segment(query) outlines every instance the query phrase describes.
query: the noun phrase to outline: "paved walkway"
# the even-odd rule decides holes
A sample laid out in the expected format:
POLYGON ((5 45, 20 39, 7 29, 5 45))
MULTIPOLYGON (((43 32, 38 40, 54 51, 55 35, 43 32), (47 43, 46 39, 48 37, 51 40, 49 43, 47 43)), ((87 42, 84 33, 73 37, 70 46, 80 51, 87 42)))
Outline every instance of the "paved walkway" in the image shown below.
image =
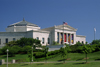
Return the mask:
MULTIPOLYGON (((9 62, 8 64, 20 64, 27 63, 28 64, 33 63, 31 64, 36 63, 63 63, 64 61, 46 61, 48 62, 42 61, 44 62, 19 62, 13 63, 9 62)), ((74 62, 72 63, 77 62, 87 62, 85 61, 65 61, 67 63, 74 62)), ((100 61, 86 61, 89 62, 100 62, 100 61)), ((3 63, 6 64, 8 63, 3 63)))

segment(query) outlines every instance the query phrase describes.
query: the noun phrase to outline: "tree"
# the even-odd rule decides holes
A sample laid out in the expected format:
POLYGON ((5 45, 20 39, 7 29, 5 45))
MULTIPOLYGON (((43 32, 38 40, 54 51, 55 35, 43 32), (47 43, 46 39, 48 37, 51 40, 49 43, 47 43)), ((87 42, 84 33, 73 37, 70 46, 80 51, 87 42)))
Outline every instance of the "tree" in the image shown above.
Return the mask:
POLYGON ((65 49, 67 53, 67 60, 68 58, 68 54, 70 50, 71 52, 71 49, 70 49, 68 44, 64 44, 66 45, 65 49))
POLYGON ((100 39, 98 40, 94 40, 93 39, 92 44, 100 44, 100 39))
POLYGON ((91 52, 93 52, 91 51, 95 49, 91 48, 91 46, 89 45, 83 45, 83 53, 85 53, 86 57, 86 64, 87 62, 87 54, 91 52))
POLYGON ((62 47, 60 48, 61 54, 61 55, 63 58, 65 64, 65 58, 67 54, 66 48, 64 47, 63 49, 62 47))
POLYGON ((29 45, 25 46, 24 45, 23 50, 26 54, 27 53, 30 51, 28 50, 32 51, 29 49, 32 49, 32 46, 27 46, 29 45))
POLYGON ((31 38, 27 38, 23 37, 18 40, 16 41, 11 41, 6 44, 8 46, 13 46, 17 45, 21 47, 28 46, 33 46, 33 44, 35 44, 34 47, 36 48, 37 47, 41 47, 41 43, 40 42, 42 41, 35 39, 31 38))
POLYGON ((48 53, 48 49, 50 48, 47 47, 46 46, 44 51, 45 53, 45 59, 47 63, 48 53))
POLYGON ((15 41, 11 41, 7 43, 6 44, 6 45, 11 47, 12 46, 17 45, 17 42, 15 41))
POLYGON ((28 57, 31 65, 32 59, 32 49, 29 49, 28 52, 28 57))
POLYGON ((11 46, 13 47, 8 47, 9 51, 9 56, 14 57, 16 53, 19 53, 17 52, 21 49, 20 48, 19 46, 11 46))

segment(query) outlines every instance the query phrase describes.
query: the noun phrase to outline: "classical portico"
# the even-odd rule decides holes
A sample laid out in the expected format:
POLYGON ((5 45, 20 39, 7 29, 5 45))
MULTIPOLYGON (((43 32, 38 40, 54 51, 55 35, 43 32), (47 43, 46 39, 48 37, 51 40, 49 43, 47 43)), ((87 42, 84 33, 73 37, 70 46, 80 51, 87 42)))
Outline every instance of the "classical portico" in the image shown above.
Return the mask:
POLYGON ((74 34, 69 33, 57 32, 57 42, 60 44, 66 43, 67 44, 74 44, 74 34))
POLYGON ((81 42, 85 43, 85 38, 87 37, 83 36, 78 35, 80 36, 76 35, 76 32, 78 30, 68 25, 57 25, 59 26, 54 26, 53 30, 54 29, 55 36, 54 37, 54 41, 58 42, 60 44, 66 44, 64 43, 69 44, 73 45, 77 43, 76 42, 80 41, 81 42))

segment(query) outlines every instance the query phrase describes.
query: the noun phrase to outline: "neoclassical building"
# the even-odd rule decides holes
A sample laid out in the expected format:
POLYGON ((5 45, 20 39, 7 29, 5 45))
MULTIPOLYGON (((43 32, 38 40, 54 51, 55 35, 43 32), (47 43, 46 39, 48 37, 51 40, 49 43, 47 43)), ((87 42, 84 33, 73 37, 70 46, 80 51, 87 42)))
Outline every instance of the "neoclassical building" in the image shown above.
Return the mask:
POLYGON ((7 25, 6 32, 0 32, 0 48, 4 46, 6 46, 4 45, 10 41, 18 40, 19 39, 23 37, 30 38, 35 38, 40 40, 42 45, 47 45, 45 44, 50 45, 52 45, 53 41, 58 42, 60 44, 66 43, 69 44, 73 45, 77 43, 76 42, 80 41, 81 43, 85 43, 86 41, 86 37, 81 35, 76 35, 76 31, 78 30, 66 24, 59 25, 43 29, 41 29, 38 25, 30 23, 30 22, 25 21, 24 17, 23 20, 19 22, 12 24, 8 26, 7 25))

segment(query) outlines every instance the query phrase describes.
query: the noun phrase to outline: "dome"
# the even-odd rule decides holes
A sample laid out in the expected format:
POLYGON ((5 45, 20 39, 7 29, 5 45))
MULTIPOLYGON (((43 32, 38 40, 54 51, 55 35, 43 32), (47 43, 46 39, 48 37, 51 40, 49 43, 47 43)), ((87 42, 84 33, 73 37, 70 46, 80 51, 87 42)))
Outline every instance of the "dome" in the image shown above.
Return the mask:
POLYGON ((24 17, 23 20, 23 21, 18 22, 10 25, 7 27, 18 26, 31 26, 38 27, 38 25, 30 23, 30 22, 25 21, 24 17))

